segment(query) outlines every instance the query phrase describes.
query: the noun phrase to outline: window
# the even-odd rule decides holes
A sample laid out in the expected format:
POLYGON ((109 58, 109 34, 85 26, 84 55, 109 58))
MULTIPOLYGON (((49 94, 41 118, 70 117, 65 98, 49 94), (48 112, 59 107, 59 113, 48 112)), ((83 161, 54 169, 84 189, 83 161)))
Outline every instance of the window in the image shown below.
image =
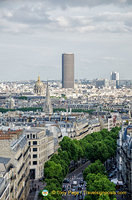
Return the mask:
POLYGON ((33 145, 37 145, 37 141, 33 141, 33 145))
POLYGON ((37 154, 33 154, 33 158, 37 158, 37 154))
POLYGON ((33 133, 33 138, 35 138, 35 135, 33 133))
POLYGON ((27 138, 29 138, 29 135, 27 135, 27 138))
POLYGON ((33 161, 33 165, 37 165, 37 161, 33 161))
POLYGON ((29 147, 31 143, 32 142, 29 142, 29 147))
POLYGON ((36 150, 37 152, 37 148, 33 148, 34 153, 36 150))
POLYGON ((17 160, 19 161, 22 156, 22 153, 21 153, 17 160))

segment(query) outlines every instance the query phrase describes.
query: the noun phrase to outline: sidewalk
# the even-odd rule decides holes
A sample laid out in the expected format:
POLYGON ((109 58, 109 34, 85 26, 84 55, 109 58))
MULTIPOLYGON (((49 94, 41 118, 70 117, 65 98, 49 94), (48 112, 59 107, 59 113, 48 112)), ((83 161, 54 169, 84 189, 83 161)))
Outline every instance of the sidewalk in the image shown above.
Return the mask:
POLYGON ((35 200, 39 199, 38 198, 39 191, 36 191, 34 199, 35 200))
POLYGON ((41 189, 42 191, 46 185, 46 184, 41 181, 37 180, 30 180, 30 188, 31 192, 29 193, 28 198, 27 200, 37 200, 38 199, 38 195, 41 189))

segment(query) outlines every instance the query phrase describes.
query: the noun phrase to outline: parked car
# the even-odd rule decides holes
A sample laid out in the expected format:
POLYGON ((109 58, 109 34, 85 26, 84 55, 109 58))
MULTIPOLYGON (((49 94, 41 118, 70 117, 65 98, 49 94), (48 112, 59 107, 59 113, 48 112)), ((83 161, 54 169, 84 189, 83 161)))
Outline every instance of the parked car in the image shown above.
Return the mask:
POLYGON ((78 186, 78 191, 82 191, 82 187, 80 186, 78 186))
POLYGON ((78 198, 78 200, 83 200, 83 196, 81 195, 79 195, 78 198))
POLYGON ((71 188, 76 188, 76 186, 72 184, 71 183, 71 188))
POLYGON ((70 187, 72 186, 68 185, 68 190, 72 188, 70 187))
POLYGON ((82 164, 84 164, 86 161, 87 160, 82 160, 82 164))
POLYGON ((111 178, 113 177, 115 173, 113 172, 112 172, 108 175, 110 179, 111 178))
POLYGON ((66 192, 67 190, 65 186, 63 186, 62 191, 66 192))
POLYGON ((80 185, 83 185, 84 183, 84 181, 82 180, 80 180, 80 185))
POLYGON ((64 179, 63 183, 70 183, 69 179, 64 179))

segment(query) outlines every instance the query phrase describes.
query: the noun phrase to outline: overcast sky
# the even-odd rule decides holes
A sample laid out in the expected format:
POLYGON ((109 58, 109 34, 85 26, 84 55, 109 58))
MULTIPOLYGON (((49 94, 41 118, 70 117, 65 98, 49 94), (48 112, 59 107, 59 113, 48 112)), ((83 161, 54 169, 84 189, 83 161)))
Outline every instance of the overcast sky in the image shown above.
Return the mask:
POLYGON ((0 0, 0 81, 15 80, 31 80, 36 79, 39 74, 42 80, 61 79, 61 57, 62 53, 69 53, 73 52, 75 55, 75 78, 79 79, 82 78, 92 79, 97 78, 110 78, 110 71, 119 71, 121 79, 132 79, 132 0, 0 0))

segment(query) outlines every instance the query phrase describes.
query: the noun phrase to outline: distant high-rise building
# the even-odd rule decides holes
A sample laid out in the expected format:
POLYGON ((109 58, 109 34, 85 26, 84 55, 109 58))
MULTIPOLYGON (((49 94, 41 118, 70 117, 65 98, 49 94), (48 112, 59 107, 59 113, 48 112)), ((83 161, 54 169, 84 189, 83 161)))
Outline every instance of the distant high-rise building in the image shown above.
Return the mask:
POLYGON ((118 89, 119 85, 119 72, 111 72, 111 79, 112 81, 116 81, 116 86, 118 89))
POLYGON ((117 72, 111 72, 111 80, 114 80, 119 81, 119 73, 117 72))
POLYGON ((74 54, 62 54, 62 88, 74 88, 74 54))

